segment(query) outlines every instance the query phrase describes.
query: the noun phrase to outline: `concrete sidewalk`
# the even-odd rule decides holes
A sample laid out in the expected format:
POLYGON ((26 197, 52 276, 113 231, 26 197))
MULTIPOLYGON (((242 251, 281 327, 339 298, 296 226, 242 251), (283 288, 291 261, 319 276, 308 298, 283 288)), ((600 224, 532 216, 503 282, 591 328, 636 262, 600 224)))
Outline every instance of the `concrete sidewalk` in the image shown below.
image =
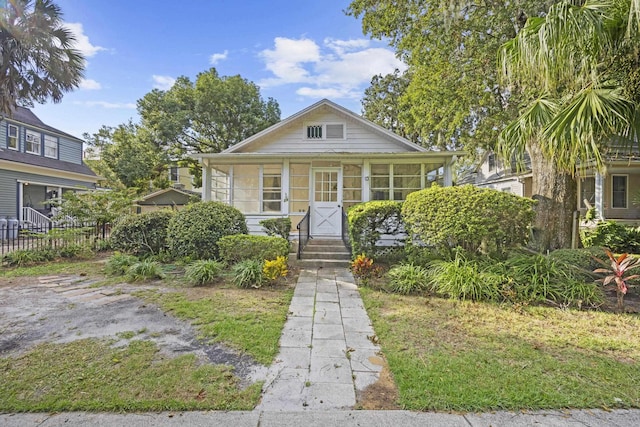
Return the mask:
POLYGON ((297 426, 423 426, 479 427, 498 426, 543 426, 566 427, 574 426, 633 427, 640 426, 640 410, 591 410, 471 413, 463 414, 399 411, 361 411, 352 409, 356 404, 356 395, 369 385, 376 382, 384 364, 378 345, 373 342, 374 332, 351 274, 347 269, 314 269, 301 271, 280 343, 280 353, 270 369, 261 402, 254 411, 205 411, 120 414, 75 412, 55 414, 0 414, 0 426, 39 426, 43 427, 60 426, 70 427, 92 425, 107 426, 223 426, 246 427, 297 426))
POLYGON ((260 411, 288 411, 350 409, 356 405, 356 394, 377 381, 385 361, 379 356, 380 348, 374 341, 374 332, 351 273, 346 268, 301 270, 280 342, 280 352, 268 373, 261 402, 256 409, 260 411))

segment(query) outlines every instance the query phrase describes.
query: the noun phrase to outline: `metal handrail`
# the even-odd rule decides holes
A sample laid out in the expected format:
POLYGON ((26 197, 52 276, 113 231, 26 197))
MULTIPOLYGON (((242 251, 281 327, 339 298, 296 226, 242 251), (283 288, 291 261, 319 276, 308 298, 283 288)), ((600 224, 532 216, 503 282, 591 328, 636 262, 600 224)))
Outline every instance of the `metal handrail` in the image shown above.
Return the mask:
POLYGON ((301 259, 303 249, 304 249, 310 238, 310 205, 305 215, 296 227, 298 231, 299 235, 298 244, 297 259, 301 259))
POLYGON ((342 209, 342 225, 341 227, 342 239, 344 246, 349 250, 350 254, 352 250, 349 235, 349 231, 348 216, 343 206, 342 209))

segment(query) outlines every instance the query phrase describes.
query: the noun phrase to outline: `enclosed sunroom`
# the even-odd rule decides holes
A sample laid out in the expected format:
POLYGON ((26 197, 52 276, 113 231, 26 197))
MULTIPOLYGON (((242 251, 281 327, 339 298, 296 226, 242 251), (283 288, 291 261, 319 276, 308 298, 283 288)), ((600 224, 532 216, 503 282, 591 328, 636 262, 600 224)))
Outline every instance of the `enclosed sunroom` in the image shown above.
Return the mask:
POLYGON ((306 215, 311 237, 340 237, 343 212, 355 204, 372 200, 404 200, 409 193, 428 187, 435 182, 445 186, 452 184, 451 163, 460 152, 429 151, 363 118, 328 100, 323 100, 220 153, 198 154, 203 170, 203 200, 214 200, 232 205, 245 214, 250 233, 262 233, 259 223, 262 219, 290 216, 294 229, 306 215))

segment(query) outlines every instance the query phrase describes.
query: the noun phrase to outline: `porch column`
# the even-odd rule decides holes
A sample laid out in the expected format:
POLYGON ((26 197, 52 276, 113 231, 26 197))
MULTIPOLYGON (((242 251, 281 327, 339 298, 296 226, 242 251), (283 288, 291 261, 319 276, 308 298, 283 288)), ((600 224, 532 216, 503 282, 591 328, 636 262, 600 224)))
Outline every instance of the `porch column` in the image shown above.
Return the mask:
POLYGON ((202 159, 202 201, 211 201, 212 183, 212 175, 211 168, 208 161, 202 159))
POLYGON ((371 183, 370 179, 371 170, 370 165, 370 161, 367 159, 363 160, 362 181, 362 202, 366 202, 370 201, 371 193, 370 187, 371 183))
POLYGON ((605 220, 604 211, 604 189, 605 181, 604 176, 600 173, 596 171, 595 178, 595 204, 596 216, 597 220, 605 220))
POLYGON ((288 193, 290 189, 290 159, 284 159, 282 164, 281 185, 282 202, 282 206, 281 213, 289 215, 289 195, 288 193))
POLYGON ((443 185, 446 187, 451 186, 453 185, 452 176, 452 164, 455 160, 456 159, 452 158, 447 161, 446 159, 443 166, 443 185))
POLYGON ((23 218, 23 208, 24 204, 23 199, 23 191, 24 183, 19 181, 17 183, 17 218, 22 224, 23 218))

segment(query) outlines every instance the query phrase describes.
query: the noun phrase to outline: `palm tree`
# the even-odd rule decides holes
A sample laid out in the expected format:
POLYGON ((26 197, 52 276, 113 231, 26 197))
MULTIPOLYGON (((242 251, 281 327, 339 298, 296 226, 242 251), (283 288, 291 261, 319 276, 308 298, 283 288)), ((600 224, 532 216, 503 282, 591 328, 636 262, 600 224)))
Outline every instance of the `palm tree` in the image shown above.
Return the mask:
POLYGON ((544 17, 531 17, 516 37, 504 45, 499 58, 507 91, 520 91, 529 96, 527 105, 522 109, 519 117, 505 128, 498 145, 504 157, 521 156, 527 149, 532 161, 534 199, 538 199, 536 224, 538 249, 552 249, 569 246, 571 235, 571 216, 577 205, 575 177, 580 175, 580 166, 590 162, 602 171, 608 143, 613 140, 631 143, 636 140, 640 123, 638 108, 640 101, 640 0, 564 0, 552 6, 544 17))
POLYGON ((42 103, 49 99, 58 102, 62 99, 63 93, 71 90, 78 86, 83 75, 84 59, 81 53, 72 47, 75 41, 71 32, 62 26, 60 8, 49 0, 6 0, 6 8, 0 10, 0 113, 11 115, 17 104, 32 105, 34 101, 42 103))

